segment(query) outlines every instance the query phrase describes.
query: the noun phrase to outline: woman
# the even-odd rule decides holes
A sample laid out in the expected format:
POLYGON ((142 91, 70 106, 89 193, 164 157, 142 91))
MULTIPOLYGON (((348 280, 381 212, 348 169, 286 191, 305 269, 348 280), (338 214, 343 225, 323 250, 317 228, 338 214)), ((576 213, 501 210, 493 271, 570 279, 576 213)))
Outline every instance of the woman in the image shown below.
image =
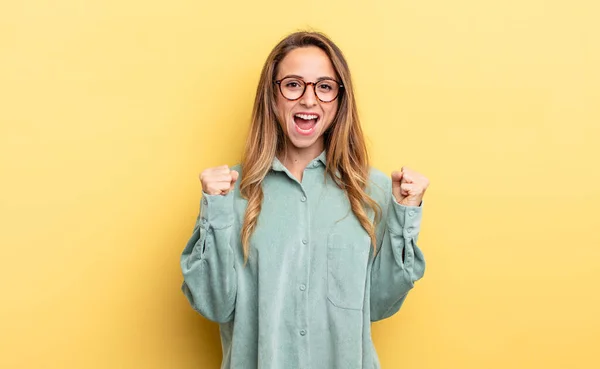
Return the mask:
POLYGON ((425 264, 422 253, 416 244, 421 218, 421 202, 429 180, 406 167, 388 177, 370 166, 357 112, 351 78, 347 63, 338 47, 323 34, 309 32, 290 34, 273 49, 264 66, 257 91, 250 130, 242 163, 232 169, 226 166, 207 169, 200 176, 203 192, 198 222, 181 258, 184 281, 182 289, 192 306, 206 318, 220 323, 224 368, 263 369, 320 368, 380 368, 371 338, 370 322, 386 318, 397 312, 415 281, 423 276, 425 264))

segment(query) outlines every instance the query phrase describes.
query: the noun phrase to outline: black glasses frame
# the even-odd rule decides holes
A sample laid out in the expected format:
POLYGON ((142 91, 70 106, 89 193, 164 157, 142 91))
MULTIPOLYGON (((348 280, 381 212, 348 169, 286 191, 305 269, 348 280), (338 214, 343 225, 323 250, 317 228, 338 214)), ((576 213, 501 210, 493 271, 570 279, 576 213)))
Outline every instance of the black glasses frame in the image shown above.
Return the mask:
MULTIPOLYGON (((302 98, 306 92, 307 86, 312 85, 315 96, 318 100, 324 103, 329 103, 334 101, 339 97, 341 90, 345 87, 342 83, 336 80, 332 79, 323 79, 316 82, 308 82, 301 80, 304 84, 304 88, 302 92, 299 97, 295 99, 291 99, 286 97, 282 90, 281 83, 284 80, 293 77, 285 77, 273 82, 279 86, 279 90, 282 96, 289 101, 296 101, 302 98), (331 81, 336 82, 339 86, 336 96, 332 99, 328 101, 322 100, 318 95, 316 91, 316 85, 324 81, 331 81)), ((299 78, 294 78, 297 79, 299 78)))

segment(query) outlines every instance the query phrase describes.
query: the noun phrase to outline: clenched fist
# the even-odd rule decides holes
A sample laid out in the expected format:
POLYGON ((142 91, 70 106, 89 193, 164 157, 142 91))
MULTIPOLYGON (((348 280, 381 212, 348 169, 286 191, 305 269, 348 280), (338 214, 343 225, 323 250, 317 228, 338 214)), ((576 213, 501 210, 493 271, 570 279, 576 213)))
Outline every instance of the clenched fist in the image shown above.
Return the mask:
POLYGON ((403 166, 400 172, 396 171, 392 173, 392 193, 398 203, 407 206, 420 206, 422 200, 425 192, 429 184, 429 180, 423 175, 403 166))
POLYGON ((237 171, 228 169, 230 168, 226 165, 207 169, 202 172, 199 177, 202 185, 202 189, 205 194, 212 195, 225 195, 231 191, 234 187, 239 175, 237 171))

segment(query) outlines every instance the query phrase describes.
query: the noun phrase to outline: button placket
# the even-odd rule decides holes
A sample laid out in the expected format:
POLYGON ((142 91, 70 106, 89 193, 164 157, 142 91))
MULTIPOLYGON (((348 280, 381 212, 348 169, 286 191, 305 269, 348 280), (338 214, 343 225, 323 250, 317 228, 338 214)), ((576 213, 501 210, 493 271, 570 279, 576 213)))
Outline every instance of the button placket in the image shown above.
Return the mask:
MULTIPOLYGON (((297 279, 298 287, 297 297, 299 302, 297 329, 298 329, 299 338, 307 336, 307 328, 309 325, 308 313, 309 305, 309 295, 307 291, 308 287, 310 271, 310 248, 305 246, 309 245, 311 218, 310 210, 312 205, 308 201, 308 195, 303 184, 300 198, 301 204, 299 204, 300 209, 299 218, 302 227, 299 231, 299 241, 297 244, 300 246, 298 251, 302 257, 300 272, 297 279)), ((301 368, 308 368, 308 357, 309 353, 308 342, 309 341, 305 338, 300 341, 298 347, 302 359, 299 363, 301 368)), ((304 180, 310 185, 311 179, 306 171, 304 180)))

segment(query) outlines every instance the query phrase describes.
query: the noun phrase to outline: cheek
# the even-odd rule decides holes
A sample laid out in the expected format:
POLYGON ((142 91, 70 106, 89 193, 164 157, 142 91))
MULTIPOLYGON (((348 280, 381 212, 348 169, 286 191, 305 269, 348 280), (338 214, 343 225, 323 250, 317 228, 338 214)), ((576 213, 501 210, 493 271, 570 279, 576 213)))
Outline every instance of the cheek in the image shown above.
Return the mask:
POLYGON ((280 119, 284 121, 286 120, 289 113, 293 104, 290 104, 291 102, 285 99, 280 96, 278 96, 276 102, 276 104, 278 112, 280 119))
POLYGON ((287 132, 285 120, 285 104, 282 102, 280 97, 277 97, 276 102, 276 109, 277 119, 280 125, 284 132, 287 132))
POLYGON ((336 103, 334 103, 328 104, 323 107, 324 113, 327 118, 327 124, 329 125, 334 119, 338 108, 338 104, 336 100, 336 103))

